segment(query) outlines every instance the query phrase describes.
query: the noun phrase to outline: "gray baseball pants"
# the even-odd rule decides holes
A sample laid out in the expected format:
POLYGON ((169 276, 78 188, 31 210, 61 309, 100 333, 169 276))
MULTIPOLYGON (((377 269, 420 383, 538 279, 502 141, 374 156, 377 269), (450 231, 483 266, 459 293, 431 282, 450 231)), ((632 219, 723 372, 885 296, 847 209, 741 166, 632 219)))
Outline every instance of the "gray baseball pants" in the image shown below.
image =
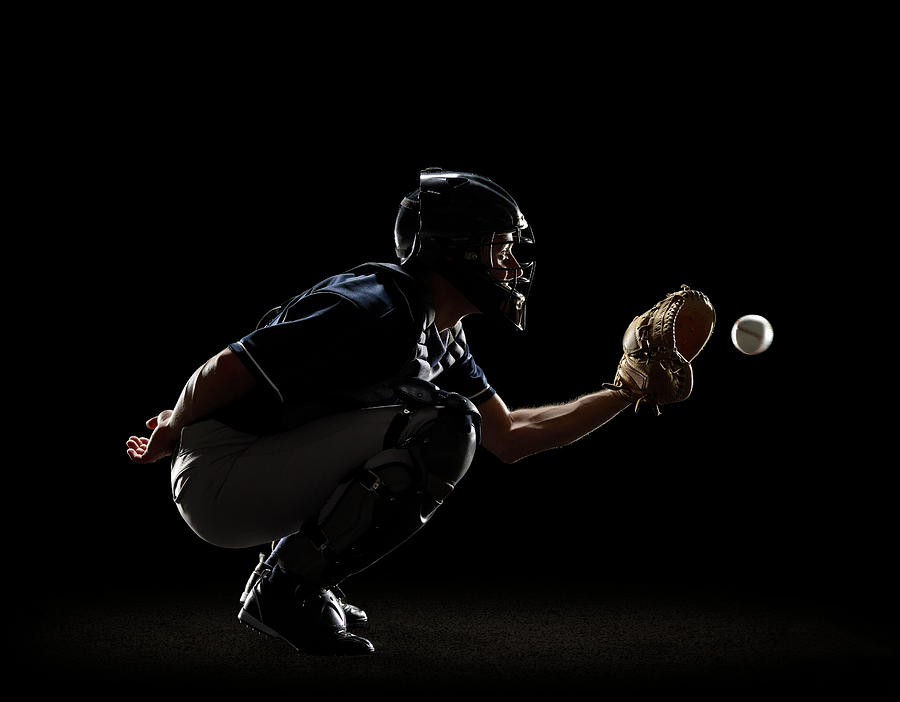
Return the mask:
POLYGON ((247 548, 272 542, 298 531, 306 520, 320 509, 342 481, 369 459, 381 451, 389 425, 403 407, 394 405, 356 410, 325 417, 280 434, 262 436, 239 432, 215 420, 204 420, 183 429, 179 448, 171 463, 172 495, 182 517, 195 533, 205 541, 224 548, 247 548))

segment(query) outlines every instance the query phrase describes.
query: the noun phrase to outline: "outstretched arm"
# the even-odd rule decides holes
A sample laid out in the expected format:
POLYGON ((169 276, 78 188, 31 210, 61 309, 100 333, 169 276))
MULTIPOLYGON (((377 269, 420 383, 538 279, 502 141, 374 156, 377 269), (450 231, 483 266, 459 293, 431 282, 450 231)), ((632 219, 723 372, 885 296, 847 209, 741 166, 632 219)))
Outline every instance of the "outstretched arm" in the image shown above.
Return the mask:
POLYGON ((533 454, 570 444, 584 437, 610 420, 632 404, 613 390, 602 390, 566 403, 510 411, 498 394, 479 406, 483 423, 483 446, 500 458, 504 463, 512 463, 533 454))
POLYGON ((134 462, 144 464, 151 463, 170 455, 184 427, 205 417, 249 393, 255 387, 256 379, 230 349, 226 348, 197 369, 187 382, 174 408, 165 410, 145 423, 152 433, 149 437, 131 436, 126 443, 128 456, 134 462))

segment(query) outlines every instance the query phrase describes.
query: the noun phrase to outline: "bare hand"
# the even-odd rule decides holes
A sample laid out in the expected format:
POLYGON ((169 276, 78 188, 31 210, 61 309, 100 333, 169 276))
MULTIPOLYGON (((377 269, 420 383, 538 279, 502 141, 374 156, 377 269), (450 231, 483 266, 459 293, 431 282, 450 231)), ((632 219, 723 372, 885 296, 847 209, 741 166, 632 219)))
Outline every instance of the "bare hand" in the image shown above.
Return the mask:
POLYGON ((133 462, 141 464, 147 464, 152 463, 172 454, 180 434, 180 429, 170 424, 170 419, 173 414, 172 410, 165 410, 157 416, 147 420, 146 427, 152 431, 150 438, 131 436, 126 443, 127 448, 126 453, 133 462))

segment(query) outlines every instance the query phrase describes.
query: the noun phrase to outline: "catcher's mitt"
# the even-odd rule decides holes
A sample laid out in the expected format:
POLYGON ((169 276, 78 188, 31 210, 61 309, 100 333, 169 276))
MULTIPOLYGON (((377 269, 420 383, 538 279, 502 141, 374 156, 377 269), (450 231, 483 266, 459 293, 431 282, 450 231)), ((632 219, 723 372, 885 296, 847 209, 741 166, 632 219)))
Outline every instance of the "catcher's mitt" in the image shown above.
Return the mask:
POLYGON ((693 382, 691 362, 698 355, 712 334, 715 323, 715 311, 706 295, 683 284, 680 290, 674 292, 632 321, 623 338, 623 354, 613 383, 605 383, 603 387, 614 389, 624 398, 635 403, 635 412, 647 409, 660 415, 659 406, 683 401, 691 394, 693 382))

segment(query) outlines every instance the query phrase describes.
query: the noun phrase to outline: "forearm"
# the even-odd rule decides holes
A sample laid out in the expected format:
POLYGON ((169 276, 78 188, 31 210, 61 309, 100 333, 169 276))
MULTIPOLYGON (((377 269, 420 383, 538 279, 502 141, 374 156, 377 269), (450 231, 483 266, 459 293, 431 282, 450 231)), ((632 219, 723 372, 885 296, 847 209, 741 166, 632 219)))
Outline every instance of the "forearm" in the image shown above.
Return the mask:
POLYGON ((255 380, 252 375, 229 349, 225 349, 198 368, 186 383, 176 404, 169 422, 174 427, 180 429, 212 414, 248 393, 255 386, 255 380))
POLYGON ((504 441, 503 460, 510 463, 530 455, 550 449, 568 445, 586 436, 612 419, 631 404, 612 390, 602 390, 566 403, 535 408, 518 409, 510 412, 508 433, 504 441))

